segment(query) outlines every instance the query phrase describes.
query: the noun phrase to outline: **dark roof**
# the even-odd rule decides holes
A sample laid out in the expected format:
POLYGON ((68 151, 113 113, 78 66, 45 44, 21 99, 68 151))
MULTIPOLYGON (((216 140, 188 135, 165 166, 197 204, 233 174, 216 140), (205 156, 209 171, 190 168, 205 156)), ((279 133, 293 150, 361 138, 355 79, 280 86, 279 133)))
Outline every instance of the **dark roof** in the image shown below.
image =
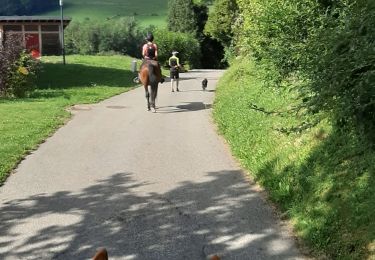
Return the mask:
MULTIPOLYGON (((60 22, 61 20, 61 18, 57 16, 13 16, 0 16, 0 22, 60 22)), ((63 19, 65 23, 69 23, 72 19, 71 17, 64 17, 64 19, 63 19)))

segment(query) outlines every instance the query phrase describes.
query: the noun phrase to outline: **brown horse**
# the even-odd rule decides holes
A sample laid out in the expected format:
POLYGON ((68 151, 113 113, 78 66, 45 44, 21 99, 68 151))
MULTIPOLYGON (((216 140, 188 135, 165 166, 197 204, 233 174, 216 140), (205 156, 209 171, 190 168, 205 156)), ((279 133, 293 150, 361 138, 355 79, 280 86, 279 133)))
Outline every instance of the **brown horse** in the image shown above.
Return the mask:
POLYGON ((157 61, 151 60, 146 60, 142 66, 141 65, 140 76, 140 80, 144 87, 147 101, 147 107, 150 112, 151 108, 155 113, 156 111, 155 100, 156 100, 158 89, 158 85, 161 80, 161 76, 162 78, 160 67, 157 61), (150 92, 149 89, 149 85, 150 87, 150 92), (150 102, 150 98, 151 96, 151 100, 150 102))

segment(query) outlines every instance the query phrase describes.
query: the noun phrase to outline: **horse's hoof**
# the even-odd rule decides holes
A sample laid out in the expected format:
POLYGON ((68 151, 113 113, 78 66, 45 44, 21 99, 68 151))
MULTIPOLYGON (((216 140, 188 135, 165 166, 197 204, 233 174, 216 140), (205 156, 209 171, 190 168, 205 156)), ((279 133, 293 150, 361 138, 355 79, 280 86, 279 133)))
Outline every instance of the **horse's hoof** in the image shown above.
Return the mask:
POLYGON ((152 108, 152 112, 155 113, 156 113, 156 109, 154 108, 152 108))

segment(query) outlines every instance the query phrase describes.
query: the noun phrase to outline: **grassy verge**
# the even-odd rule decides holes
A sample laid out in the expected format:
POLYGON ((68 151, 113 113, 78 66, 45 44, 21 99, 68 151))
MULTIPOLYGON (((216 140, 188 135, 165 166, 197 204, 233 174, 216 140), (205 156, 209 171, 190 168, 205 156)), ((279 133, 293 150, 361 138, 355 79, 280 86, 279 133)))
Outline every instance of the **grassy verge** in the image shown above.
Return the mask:
POLYGON ((323 121, 311 128, 300 133, 294 132, 285 133, 284 129, 290 129, 310 119, 296 113, 284 113, 298 103, 297 95, 291 85, 277 88, 263 84, 265 72, 248 61, 242 61, 232 66, 219 83, 214 109, 214 116, 221 132, 228 141, 234 154, 251 173, 257 181, 267 189, 271 197, 290 218, 298 235, 309 245, 315 255, 324 255, 331 259, 373 259, 375 255, 375 195, 375 152, 368 143, 359 136, 332 129, 328 121, 323 121))
POLYGON ((131 59, 127 57, 117 56, 67 56, 67 66, 64 66, 59 62, 61 58, 55 57, 48 57, 43 62, 43 70, 37 83, 38 89, 34 92, 30 98, 22 99, 0 99, 0 184, 4 182, 9 173, 14 167, 29 151, 33 149, 49 135, 59 127, 71 115, 66 111, 66 107, 76 104, 85 103, 94 103, 123 92, 129 89, 132 85, 133 74, 129 71, 131 59))

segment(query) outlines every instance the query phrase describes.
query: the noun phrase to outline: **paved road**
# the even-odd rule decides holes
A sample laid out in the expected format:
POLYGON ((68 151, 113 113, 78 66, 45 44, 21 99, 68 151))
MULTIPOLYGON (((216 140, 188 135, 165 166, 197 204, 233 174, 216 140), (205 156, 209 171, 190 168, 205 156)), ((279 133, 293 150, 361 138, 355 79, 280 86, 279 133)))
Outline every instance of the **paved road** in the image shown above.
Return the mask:
POLYGON ((111 259, 206 259, 208 255, 217 254, 224 259, 302 259, 292 240, 277 222, 272 211, 249 182, 231 157, 228 150, 216 133, 211 120, 211 105, 213 101, 216 83, 222 72, 218 71, 196 71, 182 75, 181 92, 171 93, 168 82, 161 85, 157 105, 158 113, 147 112, 143 90, 139 88, 115 97, 96 105, 78 106, 74 109, 75 117, 58 131, 20 164, 17 170, 0 189, 0 259, 89 259, 98 247, 107 247, 111 259), (208 91, 202 93, 199 82, 205 77, 209 78, 208 91))

